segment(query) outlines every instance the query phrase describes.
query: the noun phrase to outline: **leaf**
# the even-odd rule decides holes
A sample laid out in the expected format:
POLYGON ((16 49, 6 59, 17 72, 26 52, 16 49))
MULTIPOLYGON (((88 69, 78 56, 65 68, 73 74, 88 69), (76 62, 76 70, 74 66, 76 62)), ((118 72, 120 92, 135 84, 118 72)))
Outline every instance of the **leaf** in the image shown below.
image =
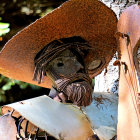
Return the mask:
POLYGON ((26 83, 21 83, 23 84, 19 84, 20 88, 23 89, 28 88, 26 87, 30 84, 26 83))
POLYGON ((4 29, 0 28, 0 36, 2 36, 2 35, 7 33, 11 30, 8 28, 4 28, 6 29, 2 28, 4 29))
POLYGON ((0 22, 0 29, 7 29, 10 25, 11 24, 7 23, 0 22))
POLYGON ((11 88, 11 84, 8 83, 6 84, 3 86, 2 85, 2 90, 7 91, 5 90, 10 90, 11 88))

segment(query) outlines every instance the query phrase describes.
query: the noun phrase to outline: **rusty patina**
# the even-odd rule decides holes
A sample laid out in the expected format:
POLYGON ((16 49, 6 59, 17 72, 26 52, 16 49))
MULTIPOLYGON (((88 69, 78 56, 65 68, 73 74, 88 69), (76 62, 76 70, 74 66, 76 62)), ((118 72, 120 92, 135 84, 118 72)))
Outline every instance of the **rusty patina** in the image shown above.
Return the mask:
POLYGON ((139 140, 140 138, 140 114, 139 109, 140 111, 139 100, 139 92, 140 86, 138 80, 138 76, 137 74, 139 70, 135 64, 136 63, 135 58, 136 60, 136 51, 140 45, 140 7, 137 5, 133 5, 125 10, 122 14, 118 22, 118 29, 117 36, 119 44, 120 52, 120 62, 118 63, 120 67, 120 71, 119 90, 119 95, 118 116, 118 126, 117 139, 120 140, 139 140))

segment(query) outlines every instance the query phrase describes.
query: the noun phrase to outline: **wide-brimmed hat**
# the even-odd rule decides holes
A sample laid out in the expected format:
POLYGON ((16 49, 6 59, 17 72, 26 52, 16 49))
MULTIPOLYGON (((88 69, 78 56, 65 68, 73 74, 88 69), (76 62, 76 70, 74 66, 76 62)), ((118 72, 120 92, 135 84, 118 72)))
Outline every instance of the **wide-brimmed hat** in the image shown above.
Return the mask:
MULTIPOLYGON (((85 39, 91 47, 88 54, 84 59, 85 63, 89 69, 89 75, 91 78, 95 76, 101 72, 107 65, 111 59, 117 48, 116 40, 114 36, 116 29, 117 20, 115 15, 113 11, 101 2, 97 0, 69 0, 59 7, 54 10, 50 13, 36 21, 32 24, 25 28, 14 36, 4 47, 0 54, 0 73, 8 77, 30 83, 38 85, 36 81, 33 81, 33 74, 35 66, 34 63, 34 59, 37 53, 49 43, 54 40, 75 36, 79 36, 85 39), (100 62, 99 66, 95 68, 96 62, 100 62)), ((39 84, 41 86, 50 88, 52 84, 50 80, 46 77, 43 83, 39 84)))

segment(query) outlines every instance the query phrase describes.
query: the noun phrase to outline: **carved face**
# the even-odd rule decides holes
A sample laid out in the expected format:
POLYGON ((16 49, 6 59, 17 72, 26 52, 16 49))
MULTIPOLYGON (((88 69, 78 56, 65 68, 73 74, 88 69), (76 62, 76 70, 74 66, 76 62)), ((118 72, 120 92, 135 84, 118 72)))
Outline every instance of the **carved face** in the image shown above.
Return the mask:
MULTIPOLYGON (((84 67, 82 65, 77 59, 75 55, 69 50, 64 50, 66 51, 63 51, 60 55, 50 62, 48 66, 47 65, 48 69, 53 69, 58 75, 66 77, 77 73, 78 72, 82 72, 84 71, 84 67)), ((48 72, 48 76, 52 78, 50 79, 53 79, 52 74, 51 76, 48 72)))
POLYGON ((87 41, 86 41, 82 38, 78 36, 74 36, 69 38, 64 38, 57 40, 55 40, 46 45, 36 56, 34 60, 35 64, 35 68, 33 78, 33 80, 38 81, 38 83, 41 83, 43 78, 47 75, 51 80, 53 84, 53 87, 49 95, 49 96, 53 98, 57 97, 62 94, 66 96, 66 99, 79 106, 86 106, 90 104, 92 100, 92 82, 87 72, 87 69, 84 62, 84 58, 86 55, 86 53, 90 46, 89 46, 87 41))
POLYGON ((65 100, 68 100, 75 104, 79 106, 86 106, 90 104, 92 100, 92 85, 91 80, 85 70, 84 66, 78 61, 76 56, 68 49, 64 51, 61 54, 51 61, 47 67, 47 75, 52 81, 54 89, 50 91, 50 97, 54 98, 61 94, 61 95, 64 94, 66 98, 65 100))

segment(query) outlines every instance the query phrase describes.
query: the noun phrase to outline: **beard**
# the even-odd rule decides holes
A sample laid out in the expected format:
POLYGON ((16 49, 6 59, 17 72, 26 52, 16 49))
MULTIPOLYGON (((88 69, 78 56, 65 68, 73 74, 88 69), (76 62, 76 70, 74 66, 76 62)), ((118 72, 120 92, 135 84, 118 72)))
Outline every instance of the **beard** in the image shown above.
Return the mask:
POLYGON ((89 83, 85 81, 81 82, 76 82, 71 84, 66 87, 66 92, 64 93, 68 96, 68 100, 72 101, 73 103, 74 104, 78 106, 87 106, 91 104, 92 100, 92 88, 90 84, 89 86, 89 83))
POLYGON ((91 104, 92 100, 92 91, 93 93, 92 81, 87 74, 82 73, 79 73, 75 74, 70 77, 57 79, 55 82, 55 89, 56 89, 58 93, 62 93, 66 96, 67 100, 72 102, 74 104, 78 106, 87 106, 91 104))

